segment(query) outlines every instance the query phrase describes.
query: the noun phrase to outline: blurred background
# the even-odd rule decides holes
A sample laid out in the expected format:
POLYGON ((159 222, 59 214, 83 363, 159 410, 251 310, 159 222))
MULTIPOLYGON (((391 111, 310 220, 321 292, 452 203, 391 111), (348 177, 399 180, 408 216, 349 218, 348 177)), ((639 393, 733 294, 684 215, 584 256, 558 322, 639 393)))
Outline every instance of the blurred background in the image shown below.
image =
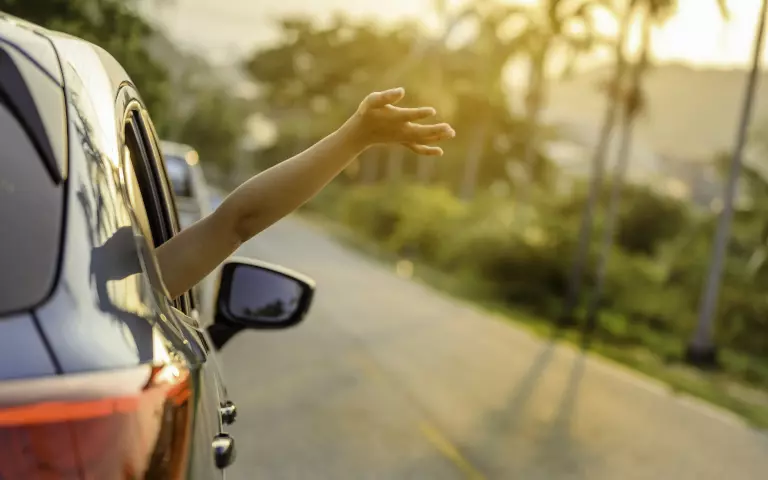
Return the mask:
MULTIPOLYGON (((396 276, 419 280, 509 318, 541 335, 555 334, 660 379, 673 388, 730 409, 758 429, 768 426, 768 104, 764 74, 759 73, 743 155, 734 155, 761 14, 760 0, 283 0, 278 2, 221 0, 0 0, 0 9, 50 27, 83 36, 105 47, 125 66, 145 98, 161 137, 195 147, 208 182, 225 192, 249 176, 296 154, 340 126, 369 91, 405 86, 408 105, 432 105, 458 131, 442 158, 418 158, 403 148, 370 149, 301 212, 302 217, 349 250, 360 250, 379 259, 396 276)), ((308 230, 290 230, 307 234, 301 252, 324 248, 308 230)), ((296 269, 312 270, 311 260, 282 253, 296 269)), ((306 478, 275 466, 267 478, 306 478)), ((541 478, 573 478, 571 465, 541 478)), ((374 308, 401 308, 396 296, 374 308)), ((461 384, 454 384, 444 395, 460 395, 461 384)), ((284 445, 295 445, 297 432, 284 445)))

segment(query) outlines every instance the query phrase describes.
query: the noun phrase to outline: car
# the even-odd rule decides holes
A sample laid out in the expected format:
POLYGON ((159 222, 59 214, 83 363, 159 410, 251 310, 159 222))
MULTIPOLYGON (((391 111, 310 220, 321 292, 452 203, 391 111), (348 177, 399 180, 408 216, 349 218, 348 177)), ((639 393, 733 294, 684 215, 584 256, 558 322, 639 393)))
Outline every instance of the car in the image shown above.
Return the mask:
POLYGON ((135 86, 119 63, 103 49, 76 38, 47 30, 6 15, 0 17, 0 184, 0 376, 0 479, 95 478, 224 479, 226 467, 235 460, 235 443, 228 429, 238 413, 228 394, 217 352, 235 335, 246 329, 282 329, 301 323, 312 302, 315 282, 299 273, 255 260, 229 257, 221 267, 213 317, 207 324, 194 309, 194 292, 170 299, 152 251, 179 232, 178 213, 152 121, 135 86))
POLYGON ((160 147, 164 157, 166 168, 175 197, 179 215, 180 227, 183 229, 209 214, 213 210, 211 202, 211 191, 207 184, 199 162, 199 154, 192 146, 165 140, 160 142, 160 147))

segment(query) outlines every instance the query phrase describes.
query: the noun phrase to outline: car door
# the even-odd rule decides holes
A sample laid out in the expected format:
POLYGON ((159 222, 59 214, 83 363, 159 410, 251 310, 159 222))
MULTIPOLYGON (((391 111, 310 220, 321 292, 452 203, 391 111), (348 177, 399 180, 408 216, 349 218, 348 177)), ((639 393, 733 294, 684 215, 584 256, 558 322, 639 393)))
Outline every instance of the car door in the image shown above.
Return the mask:
MULTIPOLYGON (((204 333, 195 319, 189 292, 174 300, 164 299, 171 305, 171 320, 177 325, 185 343, 191 347, 189 362, 193 367, 196 384, 196 409, 193 441, 190 446, 189 477, 202 479, 223 478, 223 473, 214 464, 213 444, 223 433, 220 409, 225 400, 223 396, 223 384, 204 333)), ((178 232, 178 225, 172 200, 166 194, 164 176, 160 175, 158 158, 145 120, 142 116, 142 106, 137 102, 130 102, 125 106, 124 125, 126 151, 129 158, 123 160, 133 171, 146 213, 146 227, 151 233, 153 247, 158 247, 178 232)))

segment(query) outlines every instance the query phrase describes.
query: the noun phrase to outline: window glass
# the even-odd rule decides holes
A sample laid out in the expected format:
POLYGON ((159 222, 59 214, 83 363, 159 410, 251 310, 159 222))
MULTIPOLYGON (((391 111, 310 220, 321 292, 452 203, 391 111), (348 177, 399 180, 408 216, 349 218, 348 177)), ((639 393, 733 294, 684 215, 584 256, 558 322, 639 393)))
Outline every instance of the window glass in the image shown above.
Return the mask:
MULTIPOLYGON (((132 141, 128 141, 124 149, 125 181, 128 197, 142 233, 153 246, 155 243, 152 233, 151 224, 142 195, 140 185, 134 167, 134 160, 140 153, 135 150, 136 143, 132 141)), ((127 129, 126 135, 131 135, 130 129, 127 129)))
POLYGON ((28 308, 47 297, 55 278, 59 261, 61 232, 64 203, 63 188, 53 183, 42 159, 21 125, 8 110, 0 103, 0 196, 0 286, 0 314, 28 308))

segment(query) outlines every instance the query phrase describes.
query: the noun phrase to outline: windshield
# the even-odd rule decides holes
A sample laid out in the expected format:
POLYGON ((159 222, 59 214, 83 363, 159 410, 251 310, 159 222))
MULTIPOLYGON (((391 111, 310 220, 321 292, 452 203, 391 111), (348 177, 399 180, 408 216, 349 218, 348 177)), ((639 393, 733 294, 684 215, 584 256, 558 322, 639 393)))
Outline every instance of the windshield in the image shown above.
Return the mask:
POLYGON ((183 158, 171 155, 166 155, 165 158, 167 172, 175 194, 181 197, 192 197, 191 178, 191 170, 189 166, 183 158))

